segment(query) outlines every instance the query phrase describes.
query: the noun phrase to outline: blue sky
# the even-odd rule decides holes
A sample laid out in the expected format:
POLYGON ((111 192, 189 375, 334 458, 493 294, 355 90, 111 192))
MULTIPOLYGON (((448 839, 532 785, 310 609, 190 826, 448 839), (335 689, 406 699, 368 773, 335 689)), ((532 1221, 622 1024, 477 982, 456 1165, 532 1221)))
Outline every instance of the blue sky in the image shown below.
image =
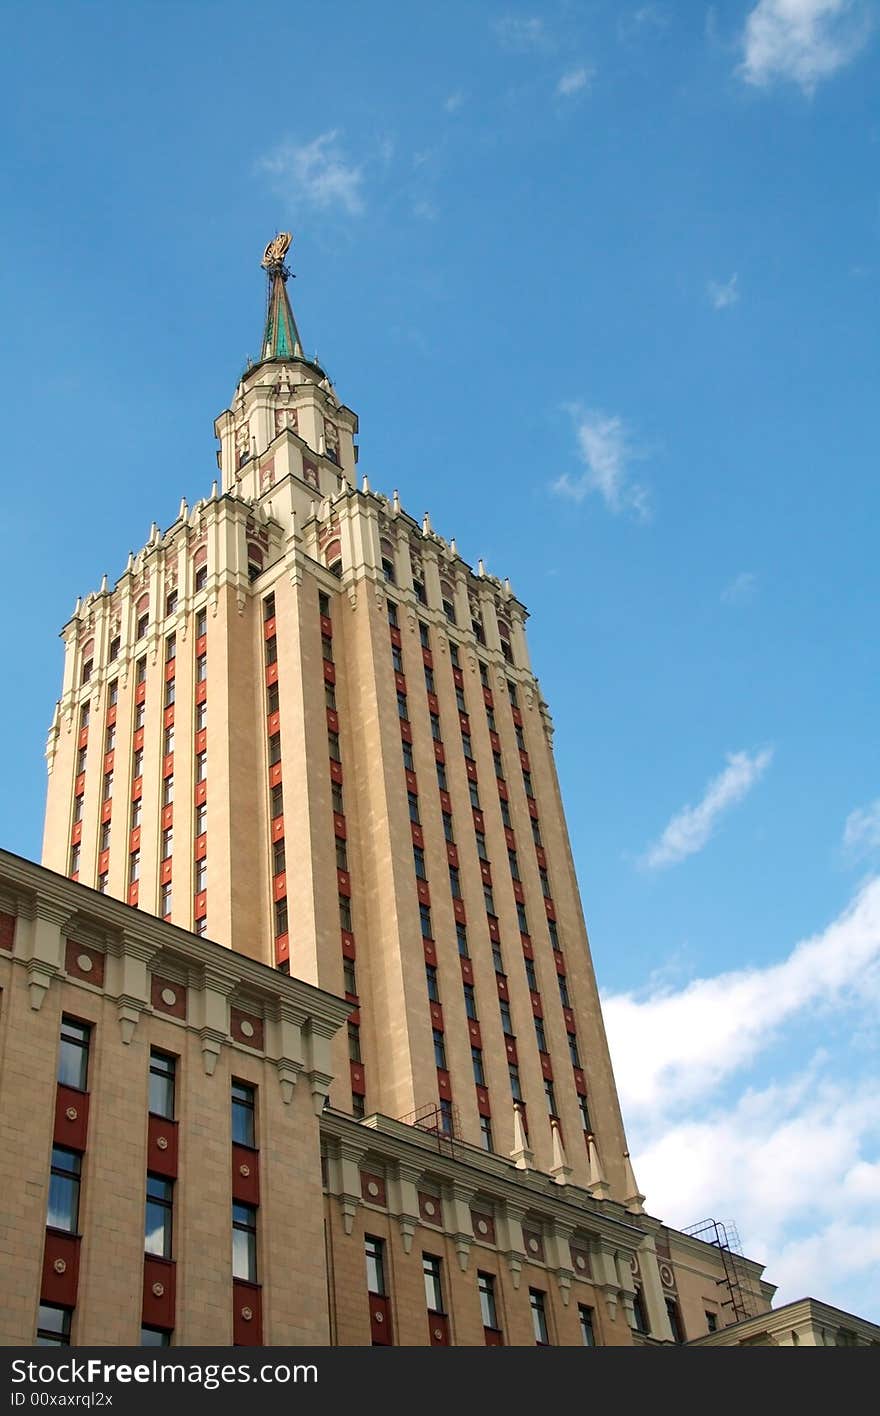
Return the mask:
POLYGON ((877 727, 877 343, 880 243, 878 6, 856 0, 751 0, 704 3, 352 4, 258 12, 230 4, 64 4, 6 8, 0 69, 2 222, 0 379, 6 396, 2 536, 7 606, 1 629, 10 686, 0 705, 8 761, 0 783, 2 844, 38 856, 45 777, 42 750, 62 667, 57 634, 77 596, 122 572, 128 551, 208 489, 215 473, 212 423, 261 337, 263 244, 278 227, 294 230, 292 297, 302 333, 361 420, 361 469, 496 575, 508 575, 530 610, 533 660, 555 720, 558 764, 638 1175, 652 1211, 681 1226, 711 1214, 733 1221, 786 1300, 809 1293, 880 1321, 880 1097, 876 1019, 880 990, 880 768, 877 727))

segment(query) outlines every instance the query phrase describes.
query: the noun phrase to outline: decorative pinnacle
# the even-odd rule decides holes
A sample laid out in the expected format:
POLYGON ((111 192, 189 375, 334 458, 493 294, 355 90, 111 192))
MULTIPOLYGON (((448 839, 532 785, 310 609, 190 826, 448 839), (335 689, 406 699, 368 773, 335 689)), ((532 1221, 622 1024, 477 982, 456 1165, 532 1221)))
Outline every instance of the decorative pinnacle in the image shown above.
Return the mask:
POLYGON ((261 359, 293 359, 302 357, 301 343, 286 290, 286 283, 291 276, 291 272, 284 259, 290 246, 292 238, 290 232, 280 232, 266 246, 260 265, 267 271, 268 283, 266 320, 261 359))
POLYGON ((271 275, 279 274, 285 282, 290 275, 290 271, 284 263, 284 259, 291 244, 292 236, 290 232, 280 232, 265 247, 261 265, 271 275))

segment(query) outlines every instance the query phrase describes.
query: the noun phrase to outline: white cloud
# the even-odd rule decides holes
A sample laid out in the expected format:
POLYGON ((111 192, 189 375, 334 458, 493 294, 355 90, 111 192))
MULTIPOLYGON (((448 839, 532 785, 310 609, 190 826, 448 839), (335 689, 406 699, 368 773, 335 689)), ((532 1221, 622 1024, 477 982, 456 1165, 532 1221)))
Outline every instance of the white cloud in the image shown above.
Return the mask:
POLYGON ((738 303, 740 296, 738 286, 738 274, 734 272, 726 282, 718 282, 710 279, 707 284, 707 292, 709 300, 716 310, 722 310, 738 303))
POLYGON ((819 81, 832 75, 853 59, 865 43, 870 28, 867 10, 860 0, 759 0, 747 17, 743 39, 744 56, 740 71, 746 82, 762 87, 775 79, 792 80, 808 93, 812 93, 819 81))
POLYGON ((427 199, 419 199, 414 202, 413 209, 413 214, 421 220, 430 221, 435 221, 439 214, 437 206, 431 201, 427 199))
POLYGON ((743 571, 736 575, 722 590, 720 596, 722 603, 733 606, 743 605, 753 601, 757 588, 757 576, 752 572, 743 571))
POLYGON ((872 997, 880 956, 880 879, 871 880, 859 893, 848 909, 821 934, 798 944, 781 963, 762 968, 743 969, 693 981, 677 991, 656 990, 640 1001, 632 994, 611 995, 603 1006, 624 1111, 656 1113, 713 1093, 722 1081, 751 1061, 774 1039, 779 1028, 807 1007, 826 1006, 841 996, 872 997))
POLYGON ((338 144, 338 130, 330 130, 305 143, 286 140, 259 161, 258 168, 270 176, 275 191, 291 206, 309 205, 321 209, 338 208, 350 215, 357 215, 364 210, 363 169, 347 159, 338 144))
POLYGON ((535 16, 524 16, 506 15, 496 20, 492 25, 497 38, 502 47, 513 52, 528 52, 552 47, 552 41, 542 18, 535 16))
POLYGON ((464 102, 464 94, 460 91, 456 91, 448 95, 444 103, 444 107, 445 111, 451 114, 457 113, 461 108, 464 102))
POLYGON ((629 467, 632 461, 643 455, 633 444, 631 435, 620 416, 587 409, 578 404, 569 406, 568 410, 574 421, 578 452, 585 469, 579 476, 572 478, 563 473, 553 484, 552 491, 579 502, 595 491, 601 496, 610 510, 616 513, 631 511, 644 520, 649 515, 648 490, 632 478, 629 467))
POLYGON ((746 750, 727 755, 727 765, 722 772, 710 781, 700 802, 694 806, 687 806, 673 816, 657 842, 649 848, 642 860, 643 866, 649 869, 659 869, 677 863, 702 850, 710 838, 721 815, 744 798, 760 778, 772 760, 772 748, 750 755, 746 750))
POLYGON ((871 1271, 880 1260, 880 1087, 877 1082, 876 1055, 826 1048, 810 1057, 797 1030, 821 1018, 826 1039, 833 1037, 829 1022, 839 1021, 838 1033, 852 1035, 845 1021, 859 1012, 874 1021, 880 956, 880 876, 865 883, 842 914, 820 933, 797 944, 781 961, 695 980, 676 990, 653 987, 641 1000, 628 993, 603 998, 603 1010, 636 1172, 650 1212, 681 1228, 709 1215, 737 1223, 746 1254, 767 1264, 767 1279, 779 1285, 777 1304, 809 1294, 878 1321, 877 1294, 871 1271), (794 1070, 771 1083, 761 1074, 762 1054, 787 1039, 794 1070))
POLYGON ((556 95, 563 97, 571 97, 586 88, 592 75, 592 71, 585 66, 579 66, 564 73, 560 78, 556 86, 556 95))
POLYGON ((857 809, 850 813, 845 823, 843 838, 843 848, 858 857, 862 857, 880 849, 880 797, 866 807, 857 809))

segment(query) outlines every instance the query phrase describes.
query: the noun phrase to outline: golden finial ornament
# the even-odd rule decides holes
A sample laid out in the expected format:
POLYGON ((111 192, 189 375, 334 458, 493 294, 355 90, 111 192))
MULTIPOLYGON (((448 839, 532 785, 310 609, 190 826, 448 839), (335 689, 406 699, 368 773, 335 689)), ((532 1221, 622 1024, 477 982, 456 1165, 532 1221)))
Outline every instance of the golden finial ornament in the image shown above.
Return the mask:
POLYGON ((290 246, 292 237, 290 232, 279 232, 266 246, 261 263, 262 267, 268 270, 282 266, 284 262, 284 258, 290 246))

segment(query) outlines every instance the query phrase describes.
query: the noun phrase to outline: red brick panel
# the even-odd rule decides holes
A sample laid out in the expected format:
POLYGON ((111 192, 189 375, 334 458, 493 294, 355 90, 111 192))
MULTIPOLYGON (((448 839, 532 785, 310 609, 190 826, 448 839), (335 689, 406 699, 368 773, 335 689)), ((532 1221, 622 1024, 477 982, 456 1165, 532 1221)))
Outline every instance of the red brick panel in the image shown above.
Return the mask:
POLYGON ((56 1099, 53 1137, 54 1143, 80 1151, 85 1151, 88 1126, 89 1108, 89 1095, 85 1092, 59 1084, 56 1093, 56 1099))
POLYGON ((148 1171, 174 1179, 178 1172, 178 1127, 175 1121, 154 1115, 149 1115, 146 1167, 148 1171))
POLYGON ((45 1240, 40 1300, 46 1303, 71 1308, 76 1305, 80 1241, 79 1237, 53 1230, 47 1230, 45 1240))

